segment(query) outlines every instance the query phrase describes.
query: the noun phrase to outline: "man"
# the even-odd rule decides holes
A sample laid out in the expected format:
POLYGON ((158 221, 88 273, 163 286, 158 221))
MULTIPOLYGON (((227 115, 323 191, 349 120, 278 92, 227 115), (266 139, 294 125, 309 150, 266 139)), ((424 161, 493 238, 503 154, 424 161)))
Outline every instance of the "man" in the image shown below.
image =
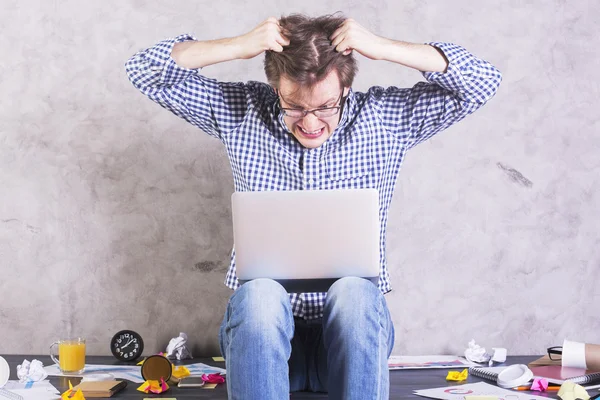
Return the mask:
POLYGON ((237 191, 361 188, 377 188, 380 198, 381 242, 381 265, 378 287, 366 280, 348 277, 337 280, 327 293, 288 294, 277 282, 265 279, 250 281, 240 287, 235 274, 235 252, 225 282, 235 290, 230 299, 219 335, 221 350, 227 362, 227 386, 230 399, 285 399, 290 391, 307 390, 328 392, 332 399, 381 399, 389 397, 389 376, 387 361, 394 343, 394 329, 383 294, 391 290, 385 259, 385 236, 388 212, 396 179, 406 151, 478 109, 494 95, 501 80, 501 74, 488 63, 475 57, 459 46, 447 43, 411 44, 376 36, 353 20, 337 16, 310 18, 300 14, 279 19, 269 18, 243 36, 211 41, 197 41, 187 34, 165 41, 137 54, 127 62, 126 69, 133 84, 148 97, 224 143, 230 159, 237 191), (356 71, 355 52, 374 60, 385 60, 422 71, 428 82, 421 82, 409 89, 372 87, 366 93, 354 92, 351 87, 356 71), (265 52, 265 73, 270 85, 257 82, 239 83, 219 82, 201 75, 198 70, 205 66, 235 59, 249 59, 265 52))

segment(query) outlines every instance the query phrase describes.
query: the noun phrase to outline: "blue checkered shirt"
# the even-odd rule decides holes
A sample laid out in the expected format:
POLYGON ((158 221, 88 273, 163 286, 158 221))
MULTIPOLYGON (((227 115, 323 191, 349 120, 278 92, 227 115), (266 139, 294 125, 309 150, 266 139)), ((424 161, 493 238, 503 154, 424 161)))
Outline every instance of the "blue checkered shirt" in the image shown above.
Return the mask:
MULTIPOLYGON (((146 50, 136 53, 126 64, 126 71, 133 85, 149 98, 223 143, 231 163, 236 191, 299 190, 361 188, 374 188, 378 190, 380 203, 380 271, 378 287, 383 294, 391 290, 385 250, 388 211, 399 171, 407 150, 460 120, 480 107, 493 97, 501 81, 501 74, 494 66, 474 56, 458 45, 447 43, 429 43, 442 51, 450 63, 446 73, 426 72, 424 76, 428 82, 419 82, 411 88, 372 87, 366 93, 349 91, 338 126, 328 140, 318 148, 308 149, 299 144, 287 129, 279 108, 277 96, 270 86, 261 82, 220 82, 201 75, 199 71, 179 67, 170 56, 173 45, 177 42, 195 39, 187 34, 161 42, 146 50)), ((308 319, 321 318, 326 293, 293 293, 290 298, 294 316, 308 319)), ((236 276, 234 249, 224 283, 234 290, 240 285, 236 276)))

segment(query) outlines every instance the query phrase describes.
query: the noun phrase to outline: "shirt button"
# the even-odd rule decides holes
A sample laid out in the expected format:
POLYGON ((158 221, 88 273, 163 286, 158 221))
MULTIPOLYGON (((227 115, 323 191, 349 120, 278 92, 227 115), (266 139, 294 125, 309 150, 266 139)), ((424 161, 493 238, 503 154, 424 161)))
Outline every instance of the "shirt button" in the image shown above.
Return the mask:
POLYGON ((312 185, 313 183, 314 185, 314 181, 315 182, 313 178, 310 178, 308 181, 308 183, 312 185))

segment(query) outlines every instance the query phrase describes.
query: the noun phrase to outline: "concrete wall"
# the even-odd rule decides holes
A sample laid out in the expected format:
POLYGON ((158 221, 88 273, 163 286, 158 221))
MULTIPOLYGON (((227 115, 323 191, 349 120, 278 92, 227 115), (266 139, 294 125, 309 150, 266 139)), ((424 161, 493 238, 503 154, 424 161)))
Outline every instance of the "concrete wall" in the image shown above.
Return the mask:
MULTIPOLYGON (((600 111, 598 2, 531 1, 475 2, 463 0, 401 1, 201 1, 157 2, 141 0, 92 2, 3 0, 0 21, 0 238, 0 353, 46 353, 48 345, 60 335, 85 335, 90 354, 109 354, 108 341, 118 329, 136 329, 146 340, 147 353, 162 350, 170 338, 186 331, 196 355, 218 355, 217 331, 230 291, 222 284, 232 242, 230 198, 233 188, 229 164, 221 144, 144 98, 126 80, 123 64, 133 53, 164 38, 189 31, 204 40, 245 33, 267 17, 297 12, 319 15, 340 10, 380 35, 413 42, 454 41, 499 67, 505 78, 497 96, 482 110, 409 153, 398 184, 389 223, 389 265, 395 290, 387 296, 397 330, 395 354, 461 353, 471 338, 488 347, 506 346, 511 354, 537 354, 567 338, 600 343, 599 295, 600 269, 600 234, 597 226, 600 209, 600 111)), ((409 86, 422 78, 418 73, 393 64, 360 58, 360 70, 354 89, 363 90, 374 84, 409 86)), ((204 73, 222 80, 263 80, 262 58, 207 67, 204 73)))

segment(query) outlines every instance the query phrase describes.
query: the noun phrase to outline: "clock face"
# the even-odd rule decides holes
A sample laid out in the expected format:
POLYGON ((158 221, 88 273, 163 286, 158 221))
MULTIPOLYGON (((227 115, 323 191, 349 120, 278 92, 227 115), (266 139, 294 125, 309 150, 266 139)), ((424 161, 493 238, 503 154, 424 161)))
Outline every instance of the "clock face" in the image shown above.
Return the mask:
POLYGON ((118 359, 122 361, 133 361, 140 357, 143 351, 144 344, 140 335, 134 331, 128 330, 124 330, 115 334, 111 340, 110 345, 112 354, 118 359))

